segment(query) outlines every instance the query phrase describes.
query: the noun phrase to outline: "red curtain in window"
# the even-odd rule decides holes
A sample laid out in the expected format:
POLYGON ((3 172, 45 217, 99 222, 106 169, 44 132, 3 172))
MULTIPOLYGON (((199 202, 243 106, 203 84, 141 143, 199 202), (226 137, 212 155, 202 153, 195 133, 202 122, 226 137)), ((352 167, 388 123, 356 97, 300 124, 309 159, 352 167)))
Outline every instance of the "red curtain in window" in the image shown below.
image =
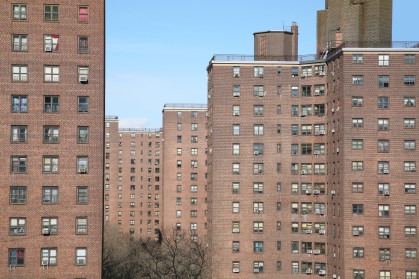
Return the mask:
POLYGON ((54 38, 58 41, 57 42, 55 50, 56 51, 60 50, 59 49, 59 36, 54 36, 53 34, 52 38, 54 38))
POLYGON ((88 8, 86 7, 80 7, 79 10, 79 21, 82 22, 87 22, 88 20, 88 8))

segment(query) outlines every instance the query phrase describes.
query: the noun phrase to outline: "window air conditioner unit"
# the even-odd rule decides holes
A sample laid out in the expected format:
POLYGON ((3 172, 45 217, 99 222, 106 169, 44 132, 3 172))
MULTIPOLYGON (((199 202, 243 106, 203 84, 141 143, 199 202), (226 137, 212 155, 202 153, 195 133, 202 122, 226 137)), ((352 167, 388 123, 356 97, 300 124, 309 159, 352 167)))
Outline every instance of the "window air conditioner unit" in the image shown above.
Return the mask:
POLYGON ((319 275, 326 275, 326 271, 324 270, 319 270, 319 275))
POLYGON ((85 168, 79 168, 78 172, 84 174, 88 173, 87 172, 87 169, 85 168))
POLYGON ((324 215, 325 213, 324 209, 323 211, 322 209, 320 212, 320 215, 324 215))
POLYGON ((320 194, 320 190, 315 190, 313 191, 314 195, 319 195, 320 194))
POLYGON ((233 273, 239 273, 239 271, 240 273, 239 268, 233 268, 233 273))
POLYGON ((306 173, 305 169, 304 171, 303 169, 301 172, 302 175, 305 175, 306 173))
POLYGON ((332 108, 331 111, 333 114, 335 112, 335 108, 332 108))
POLYGON ((42 260, 42 265, 44 266, 48 265, 48 260, 42 260))
POLYGON ((335 195, 336 191, 335 193, 335 190, 331 190, 331 194, 334 195, 335 195))
POLYGON ((259 74, 258 76, 259 78, 263 78, 265 76, 263 74, 259 74))
POLYGON ((359 231, 353 231, 353 236, 359 236, 359 231))
POLYGON ((315 214, 320 214, 320 209, 315 209, 314 215, 315 214))
POLYGON ((254 155, 259 155, 259 152, 258 151, 254 151, 254 155))
POLYGON ((320 96, 320 91, 315 91, 314 94, 314 96, 320 96))
POLYGON ((388 195, 390 194, 388 190, 386 190, 385 192, 384 190, 384 195, 386 196, 390 196, 388 195))
POLYGON ((254 268, 254 273, 259 273, 259 269, 258 268, 254 268))
POLYGON ((312 270, 311 269, 307 269, 306 272, 306 274, 311 274, 312 272, 312 270))
POLYGON ((383 170, 384 175, 385 174, 389 174, 389 170, 388 169, 384 169, 386 170, 383 170))
POLYGON ((319 230, 319 234, 322 235, 324 235, 325 234, 325 230, 319 230))
POLYGON ((320 151, 314 151, 314 155, 320 155, 320 151))
POLYGON ((50 233, 50 229, 48 228, 43 228, 42 230, 42 234, 45 235, 49 235, 50 233))
POLYGON ((337 275, 335 274, 333 274, 333 278, 336 279, 337 277, 337 275))
POLYGON ((324 76, 325 74, 325 72, 320 72, 319 75, 324 76))
POLYGON ((301 77, 304 78, 306 77, 306 74, 301 74, 301 77))
POLYGON ((325 135, 325 131, 320 131, 319 134, 321 135, 325 135))
MULTIPOLYGON (((312 230, 306 230, 305 233, 308 234, 312 234, 312 230)), ((308 250, 310 251, 312 250, 308 250)), ((310 252, 310 253, 311 253, 312 252, 310 252)))
POLYGON ((88 78, 85 76, 80 76, 79 78, 79 82, 82 83, 88 83, 88 78))
POLYGON ((340 108, 339 105, 336 109, 336 111, 339 111, 340 108))
POLYGON ((45 52, 51 52, 52 51, 52 47, 50 46, 45 46, 45 52))
POLYGON ((303 117, 307 116, 307 113, 301 113, 301 117, 303 117))
POLYGON ((234 92, 233 95, 233 97, 239 97, 240 95, 240 93, 238 92, 234 92))
POLYGON ((238 112, 233 112, 233 116, 240 116, 240 113, 238 112))
POLYGON ((239 78, 241 76, 239 74, 235 74, 234 76, 235 78, 239 78))
POLYGON ((264 97, 264 92, 259 92, 258 95, 260 97, 264 97))
POLYGON ((305 193, 307 195, 309 195, 313 192, 310 190, 306 190, 305 193))
POLYGON ((339 148, 337 148, 336 151, 336 153, 339 153, 339 148))
POLYGON ((335 133, 337 131, 334 129, 332 129, 332 133, 335 133))
POLYGON ((312 254, 312 250, 306 250, 307 255, 308 254, 312 254))
POLYGON ((416 171, 416 167, 412 167, 411 166, 410 171, 415 172, 416 171))
POLYGON ((313 254, 318 255, 320 254, 320 250, 314 250, 313 254))

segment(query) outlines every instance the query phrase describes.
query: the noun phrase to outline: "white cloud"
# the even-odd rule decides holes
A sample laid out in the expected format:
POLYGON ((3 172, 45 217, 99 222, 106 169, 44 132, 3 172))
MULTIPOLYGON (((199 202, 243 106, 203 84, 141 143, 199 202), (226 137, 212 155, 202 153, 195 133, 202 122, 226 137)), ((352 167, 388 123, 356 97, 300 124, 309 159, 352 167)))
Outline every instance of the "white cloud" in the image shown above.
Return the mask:
POLYGON ((149 119, 145 118, 126 118, 124 119, 119 119, 119 128, 145 128, 149 123, 149 119))

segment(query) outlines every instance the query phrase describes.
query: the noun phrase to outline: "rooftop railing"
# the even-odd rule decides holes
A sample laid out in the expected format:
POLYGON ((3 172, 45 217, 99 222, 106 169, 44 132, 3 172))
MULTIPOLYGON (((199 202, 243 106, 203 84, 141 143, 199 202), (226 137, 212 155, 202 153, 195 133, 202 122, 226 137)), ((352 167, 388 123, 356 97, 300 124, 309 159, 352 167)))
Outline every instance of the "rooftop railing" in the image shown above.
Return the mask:
POLYGON ((105 115, 105 120, 117 120, 118 118, 118 116, 107 115, 106 117, 105 115))
POLYGON ((164 105, 164 108, 194 108, 207 109, 207 104, 199 104, 181 103, 168 103, 164 105))
POLYGON ((316 54, 301 55, 295 56, 291 55, 277 56, 257 56, 253 55, 235 54, 216 54, 212 57, 211 61, 307 61, 316 60, 316 54))
POLYGON ((119 128, 119 131, 122 132, 147 132, 154 133, 163 132, 163 129, 161 128, 119 128))

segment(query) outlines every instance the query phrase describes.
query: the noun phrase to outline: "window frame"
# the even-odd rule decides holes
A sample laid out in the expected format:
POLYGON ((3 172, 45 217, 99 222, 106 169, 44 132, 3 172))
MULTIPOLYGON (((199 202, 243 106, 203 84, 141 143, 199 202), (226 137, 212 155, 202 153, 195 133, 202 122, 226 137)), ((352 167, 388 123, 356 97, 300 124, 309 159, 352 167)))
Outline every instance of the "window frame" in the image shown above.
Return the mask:
POLYGON ((57 4, 52 5, 48 4, 50 5, 44 5, 43 13, 44 15, 44 22, 59 22, 60 20, 60 5, 55 5, 57 4), (56 7, 58 8, 57 11, 54 11, 55 6, 56 7), (47 12, 47 8, 49 8, 52 10, 48 11, 47 12), (58 17, 54 18, 54 14, 58 15, 56 16, 58 17))

